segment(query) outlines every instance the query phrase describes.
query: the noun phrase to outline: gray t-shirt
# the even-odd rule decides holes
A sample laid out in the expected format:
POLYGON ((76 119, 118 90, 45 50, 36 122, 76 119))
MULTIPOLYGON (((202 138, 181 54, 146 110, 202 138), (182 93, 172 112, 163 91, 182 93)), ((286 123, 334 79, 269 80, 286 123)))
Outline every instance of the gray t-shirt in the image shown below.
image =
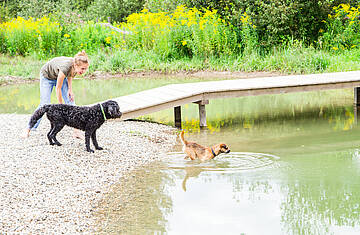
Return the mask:
POLYGON ((74 68, 73 64, 74 60, 72 57, 55 57, 49 61, 41 68, 40 72, 44 77, 49 79, 52 80, 57 80, 58 75, 60 70, 64 73, 66 77, 72 77, 73 70, 74 68))

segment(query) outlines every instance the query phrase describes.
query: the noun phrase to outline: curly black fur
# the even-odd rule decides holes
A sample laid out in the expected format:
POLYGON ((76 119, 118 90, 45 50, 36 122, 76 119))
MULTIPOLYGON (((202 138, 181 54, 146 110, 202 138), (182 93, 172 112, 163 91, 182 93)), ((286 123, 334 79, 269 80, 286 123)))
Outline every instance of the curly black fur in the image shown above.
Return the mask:
MULTIPOLYGON (((66 125, 78 129, 85 131, 85 138, 86 150, 89 152, 94 152, 90 147, 90 136, 94 145, 97 150, 102 150, 103 148, 99 147, 96 138, 96 131, 105 121, 104 117, 101 110, 100 104, 95 105, 90 107, 84 106, 76 106, 64 104, 50 104, 42 107, 36 110, 32 116, 30 120, 30 128, 32 128, 39 119, 46 113, 49 120, 51 124, 51 128, 47 136, 51 145, 57 144, 55 145, 61 146, 61 145, 56 138, 57 133, 66 125)), ((120 111, 120 107, 116 101, 109 100, 103 103, 102 104, 106 118, 109 119, 120 118, 122 114, 120 111)))

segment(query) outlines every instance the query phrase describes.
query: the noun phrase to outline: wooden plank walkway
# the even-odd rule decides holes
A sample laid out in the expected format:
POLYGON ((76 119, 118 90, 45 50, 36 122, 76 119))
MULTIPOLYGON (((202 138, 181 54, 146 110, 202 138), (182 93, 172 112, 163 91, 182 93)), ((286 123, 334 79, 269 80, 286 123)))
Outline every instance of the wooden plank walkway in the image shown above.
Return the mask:
MULTIPOLYGON (((122 119, 128 119, 151 113, 165 109, 177 107, 189 103, 198 103, 199 107, 205 105, 209 99, 249 96, 295 92, 300 92, 329 89, 336 89, 356 87, 360 87, 360 71, 354 71, 350 72, 330 73, 304 75, 297 75, 273 77, 267 77, 246 79, 226 80, 206 82, 189 83, 168 85, 112 99, 118 102, 123 113, 122 119)), ((356 104, 360 99, 356 99, 356 104)))

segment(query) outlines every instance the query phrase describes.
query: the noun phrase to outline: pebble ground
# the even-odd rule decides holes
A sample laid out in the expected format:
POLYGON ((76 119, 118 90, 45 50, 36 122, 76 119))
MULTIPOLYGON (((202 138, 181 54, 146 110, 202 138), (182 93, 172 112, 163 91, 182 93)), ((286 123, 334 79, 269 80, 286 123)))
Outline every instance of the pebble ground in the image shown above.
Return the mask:
POLYGON ((42 233, 91 234, 96 231, 96 222, 93 215, 99 202, 113 184, 118 182, 125 172, 129 172, 136 167, 158 160, 176 144, 176 129, 171 127, 154 123, 133 121, 108 121, 97 130, 97 138, 99 145, 105 149, 94 153, 86 153, 84 140, 72 138, 72 128, 66 127, 56 137, 63 146, 50 146, 46 137, 50 127, 48 119, 44 117, 37 131, 31 132, 28 139, 19 138, 29 119, 30 115, 0 114, 0 233, 27 233, 38 234, 42 233))

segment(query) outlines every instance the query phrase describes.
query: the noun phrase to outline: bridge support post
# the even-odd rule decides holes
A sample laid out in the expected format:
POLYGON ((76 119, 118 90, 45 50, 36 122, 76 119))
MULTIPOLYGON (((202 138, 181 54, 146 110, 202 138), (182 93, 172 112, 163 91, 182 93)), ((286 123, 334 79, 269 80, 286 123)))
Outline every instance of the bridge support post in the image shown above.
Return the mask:
POLYGON ((354 122, 356 125, 360 122, 358 120, 359 118, 360 106, 355 105, 353 106, 354 112, 354 122))
POLYGON ((355 87, 354 90, 354 105, 356 106, 360 106, 360 87, 355 87))
POLYGON ((179 128, 180 129, 182 128, 181 121, 181 106, 177 106, 175 107, 174 108, 174 121, 175 127, 179 128))
POLYGON ((208 100, 201 100, 203 101, 194 102, 198 104, 199 110, 199 122, 200 128, 203 128, 207 126, 206 117, 206 110, 205 105, 210 103, 209 102, 208 100))
POLYGON ((360 104, 360 87, 354 87, 354 120, 356 124, 358 123, 360 104))
POLYGON ((354 87, 354 121, 356 125, 358 122, 360 107, 360 87, 354 87))
POLYGON ((206 119, 206 112, 205 105, 203 105, 199 104, 199 117, 200 123, 199 121, 200 128, 203 128, 207 126, 206 119))

